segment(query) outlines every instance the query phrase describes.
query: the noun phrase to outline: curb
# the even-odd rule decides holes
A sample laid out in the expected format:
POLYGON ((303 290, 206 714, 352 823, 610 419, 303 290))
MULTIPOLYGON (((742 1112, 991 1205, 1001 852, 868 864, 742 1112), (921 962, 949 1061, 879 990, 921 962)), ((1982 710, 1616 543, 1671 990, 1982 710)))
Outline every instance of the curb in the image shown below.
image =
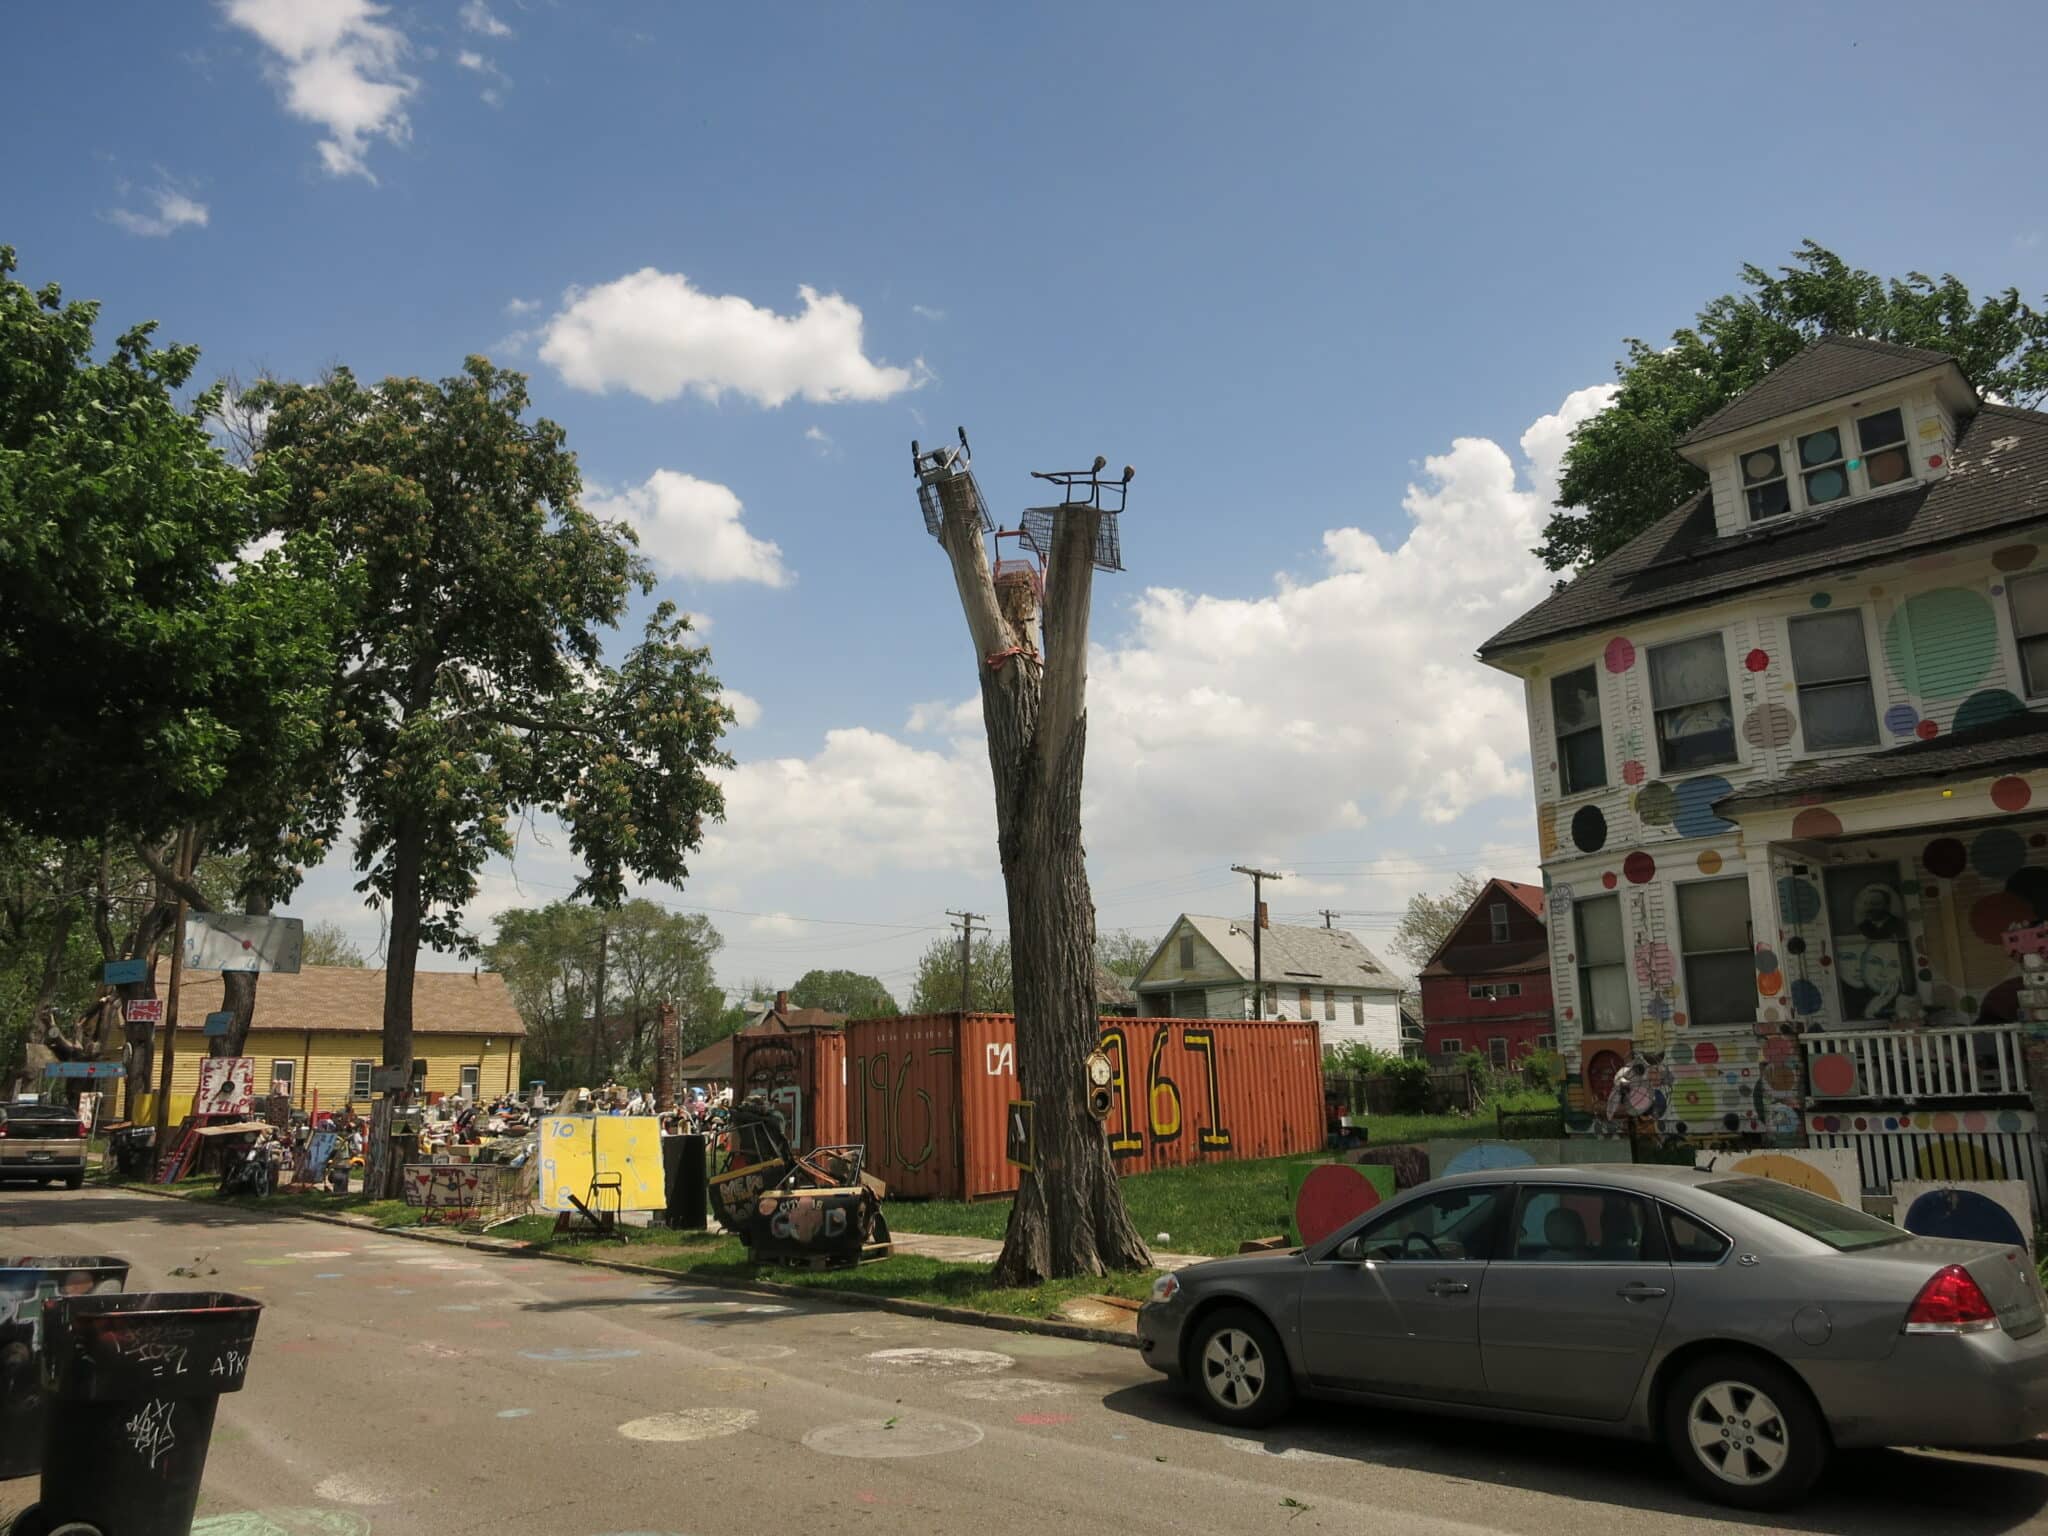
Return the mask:
MULTIPOLYGON (((705 1277, 682 1271, 626 1261, 553 1252, 527 1243, 472 1235, 430 1231, 415 1227, 381 1227, 363 1218, 309 1211, 264 1211, 238 1206, 226 1208, 241 1216, 265 1220, 308 1220, 378 1235, 432 1243, 507 1257, 536 1258, 748 1294, 799 1298, 995 1330, 1022 1333, 1138 1349, 1136 1335, 1075 1323, 984 1312, 974 1309, 759 1280, 747 1281, 705 1277)), ((194 1205, 199 1197, 182 1195, 153 1185, 102 1186, 194 1205)))

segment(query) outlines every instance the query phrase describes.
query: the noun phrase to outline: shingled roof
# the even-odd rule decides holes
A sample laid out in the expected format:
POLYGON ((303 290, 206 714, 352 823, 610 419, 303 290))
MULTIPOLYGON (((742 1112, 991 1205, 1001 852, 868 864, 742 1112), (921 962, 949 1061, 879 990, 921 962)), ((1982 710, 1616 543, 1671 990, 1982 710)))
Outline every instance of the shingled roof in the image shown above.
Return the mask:
POLYGON ((1840 503, 1818 514, 1761 523, 1730 537, 1718 535, 1710 495, 1702 492, 1482 644, 1481 659, 1574 633, 1820 573, 1835 573, 2048 518, 2048 413, 1986 403, 1964 427, 1952 451, 1947 476, 1896 493, 1840 503))
MULTIPOLYGON (((297 973, 265 973, 257 986, 252 1028, 382 1033, 386 972, 360 967, 306 965, 297 973)), ((415 1033, 427 1035, 470 1035, 521 1038, 528 1032, 503 977, 493 972, 435 972, 422 970, 415 973, 413 996, 415 1033)), ((180 1009, 188 1024, 204 1013, 221 1009, 224 987, 218 971, 185 970, 182 985, 191 994, 180 1009)))
MULTIPOLYGON (((1399 990, 1402 984, 1356 936, 1346 931, 1321 927, 1271 924, 1261 933, 1260 967, 1265 983, 1312 982, 1323 985, 1399 990)), ((1251 924, 1248 920, 1185 913, 1184 918, 1245 982, 1253 979, 1251 924)))
POLYGON ((1954 364, 1954 357, 1942 352, 1849 336, 1824 336, 1768 372, 1764 378, 1713 414, 1680 440, 1680 446, 1691 446, 1839 399, 1849 398, 1942 364, 1954 364))
POLYGON ((1738 815, 1745 810, 1886 792, 1918 784, 1987 776, 2000 770, 2039 767, 2048 748, 2048 713, 2022 710, 1993 722, 1929 740, 1918 740, 1874 754, 1822 762, 1807 770, 1746 787, 1717 801, 1714 808, 1738 815))

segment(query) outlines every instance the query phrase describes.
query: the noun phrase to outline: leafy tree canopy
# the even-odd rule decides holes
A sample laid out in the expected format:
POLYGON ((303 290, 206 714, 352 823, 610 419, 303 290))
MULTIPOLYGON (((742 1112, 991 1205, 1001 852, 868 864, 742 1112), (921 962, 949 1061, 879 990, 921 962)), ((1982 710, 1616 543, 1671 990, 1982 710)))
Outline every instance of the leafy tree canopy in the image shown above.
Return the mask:
MULTIPOLYGON (((961 1007, 960 945, 956 938, 936 938, 920 958, 912 988, 910 1011, 916 1014, 950 1011, 961 1007)), ((1010 1012, 1013 1008, 1011 949, 1009 940, 978 934, 973 941, 969 960, 970 1011, 1010 1012)))
POLYGON ((1096 944, 1097 963, 1104 969, 1127 980, 1136 979, 1158 946, 1159 938, 1124 930, 1099 933, 1096 944))
POLYGON ((1407 963, 1411 970, 1419 971, 1441 945, 1484 887, 1484 883, 1468 873, 1460 872, 1446 891, 1435 896, 1419 892, 1411 895, 1393 936, 1392 947, 1407 963))
POLYGON ((1742 267, 1743 291, 1714 298, 1663 347, 1630 337, 1625 360, 1617 364, 1620 389, 1609 407, 1577 428, 1564 459, 1557 505, 1537 552, 1552 571, 1587 566, 1611 553, 1705 486, 1705 476, 1678 453, 1676 445, 1691 429, 1815 338, 1834 333, 1949 351, 1980 391, 2029 407, 2048 395, 2048 318, 2010 287, 1979 299, 1953 274, 1934 279, 1919 271, 1887 280, 1852 266, 1811 240, 1776 275, 1752 264, 1742 267))
POLYGON ((792 1006, 822 1009, 856 1018, 894 1016, 900 1011, 894 998, 878 978, 846 970, 813 969, 802 976, 788 991, 792 1006))
POLYGON ((319 921, 305 927, 302 937, 301 959, 303 964, 355 968, 365 968, 367 961, 364 952, 338 923, 319 921))

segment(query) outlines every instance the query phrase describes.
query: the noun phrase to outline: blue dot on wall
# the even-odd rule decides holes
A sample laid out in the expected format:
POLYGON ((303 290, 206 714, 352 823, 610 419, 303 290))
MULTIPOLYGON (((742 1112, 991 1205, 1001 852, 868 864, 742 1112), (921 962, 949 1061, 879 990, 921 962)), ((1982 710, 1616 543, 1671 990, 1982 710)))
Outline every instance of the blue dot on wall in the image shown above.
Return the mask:
POLYGON ((1929 1191, 1915 1199, 1900 1222, 1908 1231, 1925 1236, 2025 1247, 2026 1238, 2008 1210, 1975 1190, 1957 1189, 1929 1191))
POLYGON ((2001 689, 1988 689, 1970 695, 1958 708, 1951 727, 1952 732, 1960 732, 1992 724, 2023 712, 2025 707, 2022 701, 2011 692, 2001 689))
POLYGON ((1673 1012, 1672 1003, 1663 996, 1653 995, 1647 1000, 1646 1010, 1652 1018, 1659 1022, 1668 1022, 1673 1012))
POLYGON ((1821 908, 1820 894, 1817 886, 1810 881, 1791 876, 1783 876, 1778 882, 1778 898, 1782 922, 1791 925, 1810 922, 1819 916, 1821 908))
POLYGON ((2011 1133, 2019 1131, 2022 1124, 2020 1116, 2012 1110, 2004 1110, 1998 1115, 1997 1122, 1998 1129, 2002 1132, 2011 1133))
POLYGON ((1790 999, 1794 1012, 1801 1015, 1809 1015, 1821 1011, 1822 997, 1819 987, 1813 982, 1803 977, 1793 981, 1790 991, 1790 999))
POLYGON ((1810 605, 1816 610, 1828 608, 1831 604, 1832 599, 1830 594, 1826 592, 1817 592, 1810 597, 1810 605))
POLYGON ((2002 881, 2020 869, 2026 862, 2026 843, 2021 834, 2008 828, 2000 827, 1986 830, 1973 839, 1970 845, 1970 867, 1984 877, 2002 881))
POLYGON ((1884 721, 1886 729, 1894 735, 1909 736, 1913 734, 1919 722, 1919 712, 1910 704, 1899 704, 1891 707, 1885 712, 1884 721))
POLYGON ((1758 973, 1763 974, 1779 970, 1779 960, 1775 953, 1766 947, 1759 947, 1755 952, 1755 967, 1758 973))
POLYGON ((1674 830, 1681 836, 1692 837, 1710 836, 1733 829, 1733 824, 1716 815, 1712 808, 1715 802, 1729 794, 1732 788, 1729 780, 1718 775, 1707 775, 1681 781, 1675 786, 1676 804, 1673 819, 1674 830))

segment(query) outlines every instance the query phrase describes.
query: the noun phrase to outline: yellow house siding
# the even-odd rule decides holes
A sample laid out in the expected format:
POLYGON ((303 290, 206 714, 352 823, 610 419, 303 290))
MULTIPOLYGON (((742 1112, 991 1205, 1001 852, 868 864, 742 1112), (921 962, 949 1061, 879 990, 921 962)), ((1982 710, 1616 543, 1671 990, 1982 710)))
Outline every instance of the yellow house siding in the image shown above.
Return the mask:
MULTIPOLYGON (((367 1095, 351 1099, 353 1062, 381 1060, 381 1037, 368 1032, 277 1029, 251 1028, 244 1052, 255 1060, 257 1093, 268 1093, 274 1061, 288 1058, 296 1064, 293 1099, 300 1107, 331 1110, 353 1101, 359 1111, 368 1108, 367 1095)), ((486 1099, 519 1087, 520 1042, 514 1037, 417 1034, 414 1040, 414 1056, 427 1062, 426 1087, 429 1093, 455 1094, 460 1091, 463 1065, 480 1066, 479 1091, 486 1099)), ((174 1118, 190 1112, 206 1050, 204 1036, 180 1029, 171 1108, 174 1118)))

